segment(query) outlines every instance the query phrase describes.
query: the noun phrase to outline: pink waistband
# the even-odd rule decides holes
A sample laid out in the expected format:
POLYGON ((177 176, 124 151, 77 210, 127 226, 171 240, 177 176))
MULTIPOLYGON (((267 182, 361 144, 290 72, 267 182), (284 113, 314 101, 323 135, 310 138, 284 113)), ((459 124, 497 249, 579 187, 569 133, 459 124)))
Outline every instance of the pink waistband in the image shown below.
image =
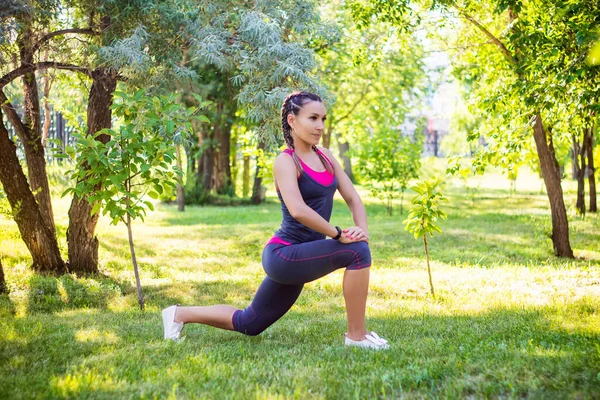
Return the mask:
POLYGON ((274 244, 272 243, 278 244, 282 244, 287 246, 291 245, 291 243, 283 240, 280 238, 274 235, 269 241, 267 244, 274 244))

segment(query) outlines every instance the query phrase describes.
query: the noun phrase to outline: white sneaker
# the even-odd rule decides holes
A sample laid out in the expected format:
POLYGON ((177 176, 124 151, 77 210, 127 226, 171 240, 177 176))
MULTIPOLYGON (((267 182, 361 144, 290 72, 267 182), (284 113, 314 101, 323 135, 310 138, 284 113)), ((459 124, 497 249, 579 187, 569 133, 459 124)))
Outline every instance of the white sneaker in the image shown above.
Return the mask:
POLYGON ((175 313, 176 311, 177 305, 174 305, 162 310, 162 315, 164 331, 164 339, 166 340, 168 339, 175 340, 179 339, 182 330, 184 326, 184 323, 178 323, 174 322, 175 313))
POLYGON ((356 341, 349 338, 345 335, 345 346, 354 346, 373 349, 376 350, 389 349, 388 341, 380 337, 373 331, 366 335, 365 339, 361 341, 356 341))

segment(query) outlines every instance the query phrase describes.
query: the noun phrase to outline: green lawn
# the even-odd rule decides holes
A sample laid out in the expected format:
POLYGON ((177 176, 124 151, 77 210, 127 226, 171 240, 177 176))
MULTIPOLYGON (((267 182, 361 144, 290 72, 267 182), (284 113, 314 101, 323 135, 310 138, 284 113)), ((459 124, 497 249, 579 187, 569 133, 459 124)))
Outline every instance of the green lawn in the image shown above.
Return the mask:
MULTIPOLYGON (((422 244, 403 230, 401 215, 387 216, 383 204, 366 196, 374 261, 368 307, 368 327, 392 342, 390 351, 376 352, 344 348, 345 317, 340 271, 307 285, 298 302, 283 319, 256 338, 197 325, 185 327, 186 340, 180 343, 162 341, 161 309, 174 303, 203 305, 225 303, 245 308, 263 277, 260 251, 280 222, 280 210, 272 195, 265 206, 232 208, 190 207, 180 214, 173 205, 159 205, 144 223, 134 224, 134 234, 146 299, 146 312, 139 312, 125 227, 113 227, 103 218, 98 225, 102 277, 77 278, 69 275, 58 278, 36 276, 29 271, 28 253, 13 222, 0 219, 0 252, 11 293, 0 297, 0 398, 8 398, 305 398, 600 398, 600 218, 596 215, 570 218, 571 242, 578 260, 556 259, 551 252, 549 207, 536 178, 518 182, 519 192, 509 197, 508 183, 495 174, 486 176, 473 203, 458 183, 447 186, 449 220, 441 224, 445 233, 431 241, 432 268, 437 299, 430 298, 422 244)), ((61 244, 66 256, 65 230, 69 200, 56 197, 54 205, 61 244)), ((332 219, 337 225, 349 225, 351 217, 338 198, 332 219)), ((572 183, 565 182, 568 202, 573 203, 572 183)))

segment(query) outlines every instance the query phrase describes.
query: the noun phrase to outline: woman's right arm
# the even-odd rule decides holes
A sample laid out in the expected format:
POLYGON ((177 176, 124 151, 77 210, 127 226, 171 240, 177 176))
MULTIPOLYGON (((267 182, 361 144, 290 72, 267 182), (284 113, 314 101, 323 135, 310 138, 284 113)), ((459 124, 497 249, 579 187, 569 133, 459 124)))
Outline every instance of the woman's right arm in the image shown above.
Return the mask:
POLYGON ((336 228, 308 206, 307 206, 302 197, 298 186, 297 171, 296 166, 293 160, 288 154, 282 153, 275 159, 273 170, 276 184, 280 192, 284 202, 291 216, 304 225, 329 237, 335 237, 338 233, 336 228))

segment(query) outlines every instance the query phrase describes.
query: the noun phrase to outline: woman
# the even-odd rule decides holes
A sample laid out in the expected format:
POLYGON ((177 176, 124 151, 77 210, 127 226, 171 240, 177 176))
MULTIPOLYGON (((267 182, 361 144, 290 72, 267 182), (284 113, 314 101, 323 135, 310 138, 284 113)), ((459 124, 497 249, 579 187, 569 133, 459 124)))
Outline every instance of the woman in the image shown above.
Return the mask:
POLYGON ((162 311, 165 339, 178 339, 185 324, 194 322, 251 335, 258 335, 284 315, 293 305, 302 291, 304 284, 322 277, 339 268, 346 268, 343 281, 343 291, 346 305, 348 329, 345 335, 345 345, 385 350, 390 345, 374 332, 368 333, 365 324, 365 314, 370 272, 371 256, 368 244, 367 218, 364 205, 350 180, 329 150, 316 147, 323 133, 326 110, 320 96, 306 92, 294 92, 286 98, 282 107, 282 130, 288 148, 277 157, 274 164, 274 175, 277 192, 282 206, 283 220, 280 228, 266 245, 262 254, 263 267, 267 275, 260 286, 250 306, 243 310, 225 305, 198 307, 172 306, 162 311), (349 206, 355 225, 343 230, 329 223, 336 188, 349 206))

